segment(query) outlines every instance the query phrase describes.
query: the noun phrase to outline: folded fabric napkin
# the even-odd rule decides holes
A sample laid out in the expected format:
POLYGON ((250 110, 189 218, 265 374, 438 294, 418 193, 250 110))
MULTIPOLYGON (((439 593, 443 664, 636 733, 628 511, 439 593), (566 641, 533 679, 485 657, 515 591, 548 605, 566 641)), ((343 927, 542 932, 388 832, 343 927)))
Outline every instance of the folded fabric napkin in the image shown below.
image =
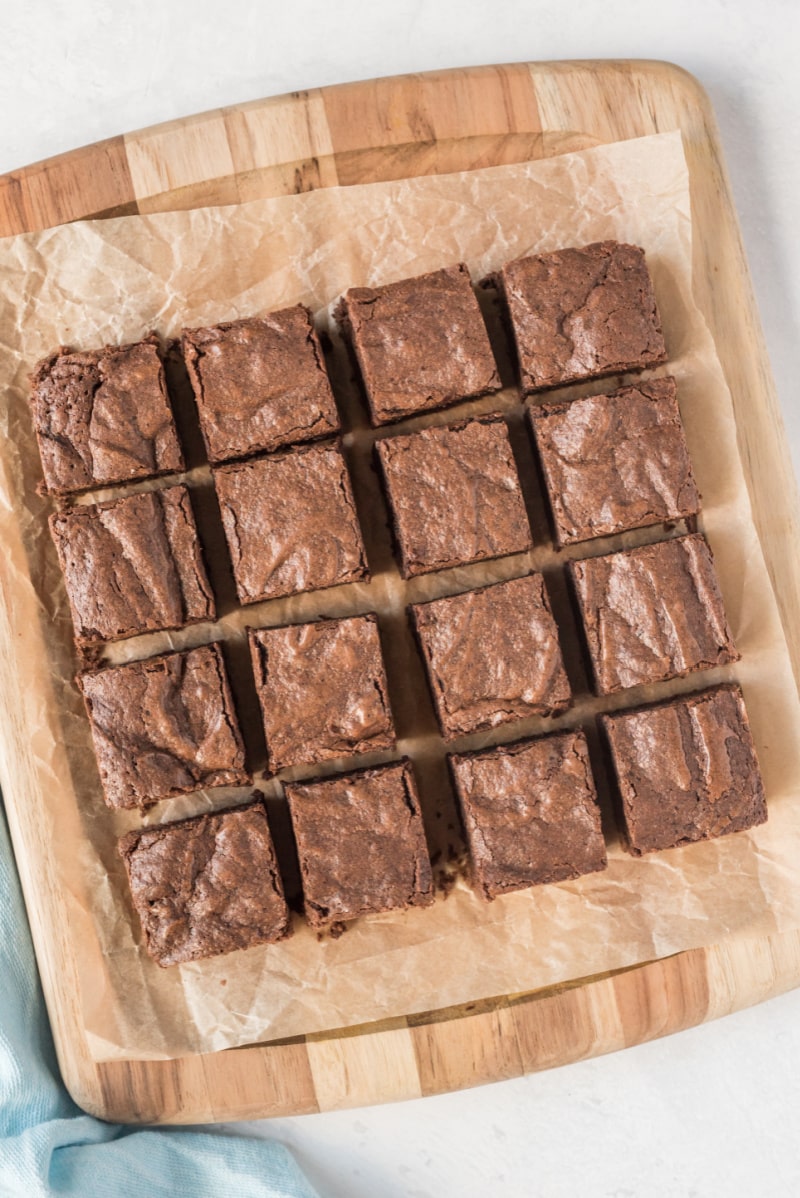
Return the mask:
POLYGON ((69 1097, 60 1080, 4 814, 0 802, 0 1196, 14 1198, 64 1195, 79 1198, 179 1198, 184 1195, 200 1198, 317 1198, 287 1150, 277 1143, 231 1135, 172 1130, 140 1130, 107 1124, 81 1113, 69 1097))

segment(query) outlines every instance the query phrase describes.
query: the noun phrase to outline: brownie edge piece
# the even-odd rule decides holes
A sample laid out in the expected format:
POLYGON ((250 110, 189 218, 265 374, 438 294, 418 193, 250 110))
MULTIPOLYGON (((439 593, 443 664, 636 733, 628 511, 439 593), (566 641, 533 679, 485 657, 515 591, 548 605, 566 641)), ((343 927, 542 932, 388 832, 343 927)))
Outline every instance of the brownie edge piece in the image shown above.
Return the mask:
POLYGON ((615 775, 621 828, 629 851, 635 856, 736 832, 764 823, 767 818, 766 800, 742 693, 737 685, 724 685, 662 703, 599 717, 599 723, 609 749, 615 775))
POLYGON ((183 331, 182 345, 187 371, 193 388, 202 431, 210 462, 214 463, 269 452, 286 445, 313 440, 338 432, 339 421, 320 345, 308 308, 299 305, 263 316, 183 331))
POLYGON ((302 783, 285 785, 297 844, 307 922, 316 927, 365 915, 430 905, 434 898, 431 868, 415 782, 410 763, 406 759, 400 763, 302 783))
POLYGON ((497 895, 539 884, 557 882, 607 868, 607 857, 585 736, 581 731, 571 731, 535 739, 525 740, 478 752, 450 756, 449 760, 467 839, 474 885, 486 899, 494 899, 497 895))
POLYGON ((149 631, 176 629, 185 625, 215 618, 215 606, 199 543, 189 492, 183 485, 143 492, 99 504, 77 506, 50 517, 50 527, 64 576, 77 644, 84 647, 149 631))
POLYGON ((117 845, 127 870, 133 903, 140 921, 148 954, 161 967, 207 958, 284 939, 291 934, 291 922, 261 794, 256 793, 258 801, 239 807, 128 833, 117 845))
POLYGON ((65 495, 92 488, 182 471, 184 463, 168 396, 158 337, 153 333, 141 342, 82 352, 61 348, 38 364, 31 376, 31 404, 47 493, 65 495))
POLYGON ((568 566, 583 624, 596 693, 605 696, 633 686, 663 681, 735 662, 739 657, 726 617, 710 548, 703 535, 693 534, 629 550, 572 562, 568 566))
POLYGON ((565 404, 535 405, 528 412, 547 489, 556 543, 560 546, 695 515, 700 509, 700 500, 691 465, 678 406, 675 379, 668 377, 631 385, 607 394, 588 396, 565 404))
POLYGON ((402 573, 405 578, 436 570, 530 550, 532 540, 506 424, 500 417, 494 416, 378 440, 375 446, 391 508, 396 545, 399 551, 402 573))
POLYGON ((499 272, 498 279, 508 307, 517 353, 522 390, 526 393, 606 375, 640 370, 666 362, 667 354, 649 271, 641 247, 605 240, 580 248, 570 248, 521 258, 508 264, 499 272))
POLYGON ((220 467, 213 473, 240 603, 244 604, 369 579, 369 574, 349 476, 342 452, 337 445, 314 445, 220 467))
POLYGON ((144 807, 165 798, 174 797, 208 787, 247 785, 251 780, 245 766, 245 753, 219 643, 186 651, 171 653, 124 665, 87 672, 78 678, 91 724, 94 746, 107 806, 114 808, 144 807))
POLYGON ((373 424, 380 425, 499 390, 502 386, 467 267, 461 264, 375 288, 361 287, 348 290, 337 307, 336 317, 348 333, 359 365, 373 424))

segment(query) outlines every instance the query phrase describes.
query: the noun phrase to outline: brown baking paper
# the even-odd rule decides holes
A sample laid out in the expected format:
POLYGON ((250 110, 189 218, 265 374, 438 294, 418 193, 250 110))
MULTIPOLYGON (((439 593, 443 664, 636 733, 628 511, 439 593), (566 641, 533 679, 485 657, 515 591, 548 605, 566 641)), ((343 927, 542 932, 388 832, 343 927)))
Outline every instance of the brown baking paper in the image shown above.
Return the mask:
MULTIPOLYGON (((731 400, 704 320, 692 301, 690 208, 687 170, 679 134, 666 134, 531 163, 444 176, 328 190, 222 208, 80 223, 5 240, 0 246, 0 374, 5 386, 0 463, 0 533, 3 542, 2 601, 10 646, 0 688, 15 729, 2 729, 6 791, 19 772, 7 752, 26 757, 29 813, 52 852, 66 924, 51 934, 68 937, 80 971, 80 1006, 94 1057, 171 1057, 345 1026, 563 982, 716 942, 735 932, 757 935, 800 925, 800 713, 786 645, 753 521, 738 452, 731 400), (118 835, 142 821, 137 813, 111 813, 103 804, 84 709, 72 679, 77 668, 64 592, 45 521, 52 505, 34 493, 41 471, 27 407, 27 374, 37 360, 59 343, 84 348, 226 320, 303 301, 328 328, 332 303, 348 286, 378 284, 465 260, 476 281, 517 255, 612 237, 646 247, 705 511, 701 523, 714 549, 730 622, 743 658, 738 665, 673 686, 676 691, 734 676, 744 689, 768 794, 770 822, 758 830, 634 860, 620 849, 609 826, 610 856, 608 872, 505 896, 488 905, 475 896, 461 876, 433 908, 357 920, 340 939, 319 939, 296 917, 296 935, 286 943, 161 971, 144 953, 115 846, 118 835)), ((398 747, 418 762, 432 848, 445 858, 459 847, 440 743, 413 717, 422 676, 403 627, 403 603, 548 564, 553 552, 545 545, 511 560, 399 584, 377 504, 374 528, 366 530, 375 576, 373 583, 227 613, 217 625, 115 645, 106 655, 111 662, 222 636, 241 643, 243 625, 376 609, 395 621, 398 639, 389 664, 407 734, 398 747)), ((151 824, 244 799, 248 791, 216 792, 159 805, 144 818, 151 824)), ((557 722, 527 721, 494 734, 494 741, 584 721, 601 705, 585 699, 557 722)), ((374 484, 365 465, 371 434, 364 428, 347 438, 362 498, 374 484)), ((505 409, 519 421, 518 397, 510 389, 471 410, 505 409)), ((279 815, 280 787, 263 783, 279 815)), ((202 492, 209 474, 201 467, 193 475, 202 492)))

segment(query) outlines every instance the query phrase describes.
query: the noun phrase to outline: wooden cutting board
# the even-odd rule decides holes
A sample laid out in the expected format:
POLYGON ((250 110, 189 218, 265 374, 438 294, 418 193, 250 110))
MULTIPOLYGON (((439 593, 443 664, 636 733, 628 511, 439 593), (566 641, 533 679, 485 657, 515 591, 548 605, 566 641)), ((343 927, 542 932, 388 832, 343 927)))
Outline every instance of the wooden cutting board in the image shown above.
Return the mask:
MULTIPOLYGON (((796 679, 800 677, 800 545, 796 488, 710 102, 695 80, 675 66, 653 62, 577 62, 486 67, 377 80, 257 101, 180 120, 77 150, 0 178, 0 236, 80 219, 224 204, 320 188, 511 163, 680 128, 692 176, 695 297, 710 326, 735 404, 738 432, 755 514, 790 647, 796 679)), ((24 821, 11 792, 5 798, 65 1084, 81 1107, 108 1120, 168 1123, 242 1119, 339 1108, 441 1092, 510 1077, 640 1043, 752 1004, 800 984, 800 931, 753 940, 739 939, 536 993, 514 995, 342 1031, 171 1061, 122 1061, 97 1065, 89 1058, 76 1007, 69 1003, 67 950, 52 933, 58 913, 25 851, 24 821)))

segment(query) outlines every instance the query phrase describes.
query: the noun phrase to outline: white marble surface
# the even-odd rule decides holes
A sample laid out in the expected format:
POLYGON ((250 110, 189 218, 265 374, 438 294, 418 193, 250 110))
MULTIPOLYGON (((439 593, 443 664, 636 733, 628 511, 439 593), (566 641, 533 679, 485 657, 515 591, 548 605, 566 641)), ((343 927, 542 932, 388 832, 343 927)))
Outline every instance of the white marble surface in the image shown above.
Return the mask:
MULTIPOLYGON (((280 3, 263 0, 193 1, 31 0, 23 5, 3 4, 0 49, 0 172, 104 137, 211 107, 305 87, 410 71, 494 62, 556 58, 638 57, 670 59, 693 71, 708 89, 716 109, 795 463, 800 467, 800 410, 795 400, 800 286, 798 113, 800 109, 800 4, 795 0, 676 0, 657 5, 644 0, 573 1, 571 5, 535 0, 417 0, 280 3)), ((325 1198, 611 1198, 778 1196, 800 1194, 800 991, 705 1027, 603 1059, 462 1093, 391 1106, 237 1126, 251 1134, 274 1135, 290 1144, 325 1198)))

